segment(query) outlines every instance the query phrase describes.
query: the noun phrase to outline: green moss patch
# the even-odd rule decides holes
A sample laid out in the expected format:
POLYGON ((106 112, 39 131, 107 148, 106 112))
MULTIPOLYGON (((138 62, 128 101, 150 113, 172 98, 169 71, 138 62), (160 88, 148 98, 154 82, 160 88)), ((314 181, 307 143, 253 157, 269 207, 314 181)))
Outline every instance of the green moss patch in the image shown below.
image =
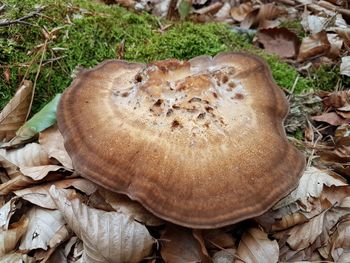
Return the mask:
MULTIPOLYGON (((214 23, 204 24, 196 24, 189 22, 175 23, 162 32, 159 24, 166 25, 170 23, 145 13, 137 14, 130 12, 118 6, 108 6, 86 0, 76 0, 69 2, 61 0, 51 0, 42 2, 46 7, 42 15, 26 20, 27 24, 16 24, 0 28, 0 70, 10 72, 10 81, 6 80, 5 75, 0 73, 0 110, 13 95, 25 73, 29 69, 28 79, 34 81, 42 53, 40 47, 45 41, 43 27, 49 32, 56 28, 53 38, 49 39, 37 83, 33 112, 37 111, 57 93, 63 91, 72 81, 72 73, 77 66, 86 67, 91 67, 106 59, 117 58, 120 44, 124 40, 124 59, 146 63, 154 60, 170 58, 185 59, 204 54, 214 55, 222 51, 247 51, 264 57, 271 67, 273 76, 278 84, 284 88, 291 89, 298 74, 296 70, 274 56, 268 55, 262 51, 255 48, 242 36, 231 31, 226 25, 214 23)), ((14 19, 26 15, 34 10, 38 4, 35 0, 8 0, 6 9, 1 18, 14 19)), ((313 88, 313 82, 309 79, 300 77, 295 87, 296 93, 313 88)))

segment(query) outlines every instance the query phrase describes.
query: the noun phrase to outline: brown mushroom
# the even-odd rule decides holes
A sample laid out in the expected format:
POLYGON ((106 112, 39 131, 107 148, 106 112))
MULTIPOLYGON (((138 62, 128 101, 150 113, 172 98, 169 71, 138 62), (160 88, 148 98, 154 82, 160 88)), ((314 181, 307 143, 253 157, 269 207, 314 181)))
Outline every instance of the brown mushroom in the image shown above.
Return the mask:
POLYGON ((214 57, 200 56, 187 61, 169 60, 155 62, 148 65, 110 60, 80 74, 62 96, 58 111, 58 125, 65 139, 65 146, 72 159, 75 170, 85 177, 111 190, 125 194, 138 201, 157 216, 180 225, 197 228, 213 228, 230 224, 262 214, 295 187, 305 164, 304 156, 288 142, 282 124, 288 110, 288 103, 279 87, 273 82, 268 66, 260 59, 252 55, 237 53, 222 53, 214 57))

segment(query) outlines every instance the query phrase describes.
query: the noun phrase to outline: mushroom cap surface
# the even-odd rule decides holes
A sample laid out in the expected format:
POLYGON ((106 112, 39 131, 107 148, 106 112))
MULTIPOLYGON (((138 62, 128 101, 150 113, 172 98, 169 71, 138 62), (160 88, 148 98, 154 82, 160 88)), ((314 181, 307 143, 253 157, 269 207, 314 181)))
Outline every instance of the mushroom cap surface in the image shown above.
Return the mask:
POLYGON ((65 147, 72 159, 75 170, 83 176, 113 191, 126 194, 159 217, 180 225, 196 228, 215 228, 234 223, 262 214, 295 188, 305 165, 305 157, 287 140, 283 126, 283 121, 289 109, 288 103, 282 91, 274 82, 267 64, 259 58, 248 53, 219 53, 216 57, 200 56, 187 61, 170 60, 158 61, 147 65, 117 60, 108 60, 92 69, 81 72, 62 96, 57 113, 58 126, 65 140, 65 147))

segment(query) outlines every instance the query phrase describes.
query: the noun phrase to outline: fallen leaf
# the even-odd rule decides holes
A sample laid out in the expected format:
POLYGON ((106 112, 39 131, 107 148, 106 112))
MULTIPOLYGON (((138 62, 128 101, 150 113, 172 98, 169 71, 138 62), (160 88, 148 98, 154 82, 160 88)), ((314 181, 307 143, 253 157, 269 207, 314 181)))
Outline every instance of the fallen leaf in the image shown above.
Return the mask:
POLYGON ((64 146, 64 139, 57 127, 57 125, 55 125, 40 133, 39 138, 39 143, 42 147, 47 153, 50 158, 53 158, 60 162, 63 166, 69 169, 73 169, 73 167, 71 159, 68 154, 64 146))
POLYGON ((44 165, 40 166, 26 167, 20 168, 20 170, 23 174, 24 175, 36 181, 40 180, 47 176, 49 173, 50 172, 58 171, 59 169, 63 169, 64 167, 56 165, 44 165))
POLYGON ((9 225, 10 220, 12 216, 20 205, 18 203, 19 199, 15 197, 11 199, 3 205, 0 209, 0 228, 3 230, 7 230, 9 225))
POLYGON ((68 201, 64 191, 52 186, 50 189, 50 193, 59 210, 64 217, 67 223, 76 235, 83 240, 84 248, 83 260, 88 263, 93 262, 138 262, 150 254, 154 241, 145 226, 133 220, 128 216, 121 213, 113 212, 106 212, 91 208, 85 205, 77 198, 68 201))
POLYGON ((21 144, 26 141, 32 138, 37 134, 42 131, 51 126, 56 122, 56 111, 58 103, 60 99, 61 94, 58 94, 47 104, 37 113, 16 131, 16 136, 7 143, 2 146, 8 147, 12 147, 16 145, 21 144))
POLYGON ((340 38, 339 38, 338 34, 327 34, 327 37, 329 42, 331 46, 329 53, 334 57, 337 58, 341 55, 340 54, 343 44, 343 40, 340 38))
POLYGON ((339 27, 335 29, 335 32, 340 36, 338 37, 342 38, 347 45, 350 46, 350 28, 339 28, 339 27))
POLYGON ((35 181, 28 177, 21 174, 4 183, 0 184, 0 195, 6 195, 11 192, 17 190, 22 189, 27 186, 33 184, 35 181))
POLYGON ((9 254, 2 256, 4 257, 0 257, 0 262, 9 263, 34 263, 35 261, 35 259, 25 254, 20 253, 16 252, 14 253, 9 254))
MULTIPOLYGON (((85 179, 79 178, 61 180, 44 184, 15 191, 14 192, 17 196, 22 198, 34 204, 43 208, 52 209, 57 209, 56 205, 51 196, 49 192, 50 187, 53 185, 59 189, 65 189, 71 187, 78 189, 90 196, 97 188, 92 182, 85 179)), ((66 191, 75 191, 73 190, 67 189, 66 191)))
POLYGON ((350 123, 350 119, 346 119, 341 117, 340 115, 335 112, 329 112, 318 116, 312 116, 311 119, 317 121, 321 122, 325 122, 329 124, 334 126, 338 126, 350 123))
POLYGON ((309 13, 306 9, 302 15, 301 25, 302 25, 305 31, 309 32, 313 35, 314 34, 316 34, 326 29, 327 23, 327 18, 320 16, 314 15, 310 15, 310 11, 309 13))
POLYGON ((257 34, 257 41, 262 44, 264 48, 267 52, 276 54, 283 58, 291 58, 296 56, 299 48, 299 43, 297 35, 291 31, 285 28, 273 28, 269 29, 260 29, 257 34))
POLYGON ((15 135, 17 130, 24 124, 29 114, 31 107, 33 92, 33 86, 31 81, 25 80, 14 96, 1 112, 0 115, 0 142, 7 141, 11 140, 15 135))
POLYGON ((28 224, 29 221, 27 217, 22 217, 21 220, 15 223, 11 224, 9 228, 6 230, 0 230, 0 257, 14 250, 15 250, 17 244, 20 239, 25 232, 26 232, 28 224))
POLYGON ((200 262, 207 263, 212 262, 208 256, 204 254, 202 250, 201 245, 196 238, 195 238, 191 229, 181 227, 176 225, 168 224, 165 230, 162 234, 160 239, 161 241, 161 248, 160 252, 162 257, 165 262, 170 263, 181 263, 196 262, 200 262))
POLYGON ((50 241, 61 227, 65 225, 65 222, 59 210, 51 210, 40 208, 35 206, 28 211, 26 215, 29 220, 28 229, 22 238, 19 248, 21 250, 31 250, 40 248, 46 250, 48 247, 50 241))
POLYGON ((219 252, 214 253, 213 258, 213 262, 216 263, 234 263, 235 256, 236 250, 234 249, 224 249, 226 250, 217 251, 219 252))
POLYGON ((99 191, 100 194, 111 207, 117 212, 122 213, 131 217, 135 220, 143 223, 150 226, 158 226, 164 224, 164 221, 156 217, 137 202, 132 200, 125 195, 112 192, 103 188, 100 188, 99 191))
POLYGON ((341 58, 340 70, 340 74, 343 75, 349 76, 350 78, 350 56, 345 56, 341 58))
POLYGON ((327 37, 327 33, 324 31, 319 32, 303 39, 299 50, 298 61, 304 61, 308 59, 315 58, 313 57, 324 55, 328 53, 331 47, 327 37))
POLYGON ((343 91, 338 91, 330 93, 325 96, 324 96, 322 101, 325 107, 328 108, 330 107, 336 109, 343 107, 349 103, 350 103, 350 92, 345 90, 343 91))
POLYGON ((336 186, 347 185, 343 178, 334 174, 331 175, 326 172, 328 171, 323 171, 315 167, 308 167, 303 174, 299 181, 298 187, 287 196, 281 200, 275 205, 273 209, 278 209, 282 207, 286 206, 295 202, 298 200, 307 205, 309 197, 315 197, 315 198, 319 197, 323 189, 323 185, 330 186, 334 185, 336 186))
POLYGON ((209 249, 212 248, 210 249, 225 248, 223 249, 235 248, 235 240, 231 234, 224 231, 220 229, 212 229, 204 232, 203 236, 206 243, 206 247, 209 249))
POLYGON ((250 228, 248 231, 244 232, 238 247, 236 254, 237 254, 237 258, 235 262, 241 262, 262 263, 272 263, 278 261, 279 253, 279 248, 278 244, 276 240, 270 240, 265 232, 258 228, 250 228))
POLYGON ((252 11, 253 11, 253 7, 251 3, 249 2, 245 3, 243 3, 238 6, 233 7, 230 12, 231 15, 233 19, 239 22, 242 22, 248 14, 252 11))

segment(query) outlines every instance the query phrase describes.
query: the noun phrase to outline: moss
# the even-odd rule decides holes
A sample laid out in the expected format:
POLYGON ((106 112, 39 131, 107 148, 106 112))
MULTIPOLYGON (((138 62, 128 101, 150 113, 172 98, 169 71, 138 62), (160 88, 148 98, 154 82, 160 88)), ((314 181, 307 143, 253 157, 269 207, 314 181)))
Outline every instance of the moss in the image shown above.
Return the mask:
MULTIPOLYGON (((37 46, 45 42, 43 27, 50 31, 58 27, 54 38, 48 41, 47 50, 43 58, 43 63, 37 83, 33 112, 37 111, 52 98, 55 94, 64 90, 72 80, 71 75, 76 66, 91 67, 105 59, 115 58, 118 51, 119 43, 125 41, 124 59, 141 62, 148 62, 153 60, 171 58, 186 59, 203 54, 214 55, 219 52, 231 50, 238 51, 246 51, 263 56, 272 68, 273 76, 279 85, 289 89, 292 87, 298 73, 295 69, 280 61, 277 57, 266 54, 262 51, 255 48, 241 35, 231 32, 226 25, 213 23, 205 24, 196 24, 189 22, 176 23, 162 33, 159 29, 159 23, 165 24, 169 21, 160 21, 155 17, 145 13, 135 14, 117 6, 108 6, 86 0, 74 0, 70 2, 62 0, 48 0, 43 2, 46 6, 42 16, 35 17, 25 21, 33 25, 19 24, 0 28, 0 58, 1 70, 9 69, 11 74, 9 82, 5 79, 4 74, 0 73, 0 109, 4 106, 13 95, 31 62, 34 64, 29 69, 29 79, 34 81, 41 55, 37 46)), ((7 0, 8 7, 2 18, 14 19, 25 15, 34 10, 38 0, 7 0)), ((309 89, 312 85, 310 80, 300 77, 295 90, 299 92, 309 89)))
POLYGON ((294 32, 299 38, 300 39, 304 38, 306 35, 305 30, 304 30, 300 20, 286 20, 280 23, 279 27, 284 27, 294 32))
POLYGON ((332 91, 336 89, 338 87, 345 87, 349 88, 350 86, 350 78, 346 76, 342 75, 340 75, 340 70, 338 65, 333 66, 331 65, 322 65, 317 69, 313 69, 311 73, 315 87, 318 89, 328 91, 332 91))

